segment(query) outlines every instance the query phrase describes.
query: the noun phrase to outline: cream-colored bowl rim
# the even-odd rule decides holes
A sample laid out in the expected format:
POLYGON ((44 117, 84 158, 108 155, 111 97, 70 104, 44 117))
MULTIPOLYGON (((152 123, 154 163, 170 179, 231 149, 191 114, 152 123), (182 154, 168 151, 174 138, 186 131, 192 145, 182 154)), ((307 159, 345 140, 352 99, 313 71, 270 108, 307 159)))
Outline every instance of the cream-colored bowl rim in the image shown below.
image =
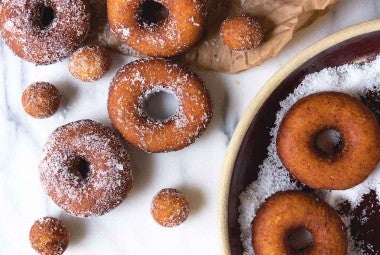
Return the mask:
POLYGON ((357 36, 380 30, 380 19, 365 22, 342 30, 333 34, 305 49, 282 67, 267 82, 254 99, 252 100, 236 128, 226 152, 220 185, 218 207, 219 224, 221 241, 222 254, 227 255, 231 254, 230 250, 228 228, 228 199, 232 174, 236 158, 242 142, 247 131, 254 117, 265 101, 286 77, 296 69, 311 58, 332 46, 357 36))

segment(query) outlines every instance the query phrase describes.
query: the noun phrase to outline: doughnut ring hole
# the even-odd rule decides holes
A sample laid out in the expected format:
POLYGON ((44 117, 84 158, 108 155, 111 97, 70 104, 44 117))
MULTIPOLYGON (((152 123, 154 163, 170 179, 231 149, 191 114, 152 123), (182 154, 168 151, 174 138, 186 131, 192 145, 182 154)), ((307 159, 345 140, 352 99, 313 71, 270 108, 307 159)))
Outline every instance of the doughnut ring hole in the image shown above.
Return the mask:
POLYGON ((156 122, 160 122, 165 123, 172 119, 179 111, 179 101, 177 97, 172 90, 164 89, 160 89, 153 91, 149 91, 143 96, 142 101, 142 113, 141 115, 156 122))
POLYGON ((143 2, 137 11, 138 21, 141 27, 144 28, 154 28, 161 24, 169 15, 169 11, 168 10, 165 6, 158 2, 153 0, 148 0, 143 2))
POLYGON ((91 174, 91 164, 85 158, 78 156, 76 156, 73 161, 72 173, 82 181, 86 182, 89 178, 91 174))
POLYGON ((49 28, 53 22, 56 17, 56 13, 52 6, 46 4, 42 2, 38 3, 37 3, 34 10, 35 10, 32 16, 33 22, 36 27, 42 30, 45 30, 49 28))
POLYGON ((310 231, 303 227, 299 227, 292 230, 288 233, 286 241, 287 245, 291 248, 292 254, 303 254, 308 251, 307 250, 311 248, 313 244, 313 235, 310 231))
POLYGON ((337 130, 333 128, 327 128, 323 129, 315 135, 314 142, 314 146, 316 150, 317 153, 323 157, 333 160, 334 159, 341 153, 344 147, 344 141, 341 133, 337 130))

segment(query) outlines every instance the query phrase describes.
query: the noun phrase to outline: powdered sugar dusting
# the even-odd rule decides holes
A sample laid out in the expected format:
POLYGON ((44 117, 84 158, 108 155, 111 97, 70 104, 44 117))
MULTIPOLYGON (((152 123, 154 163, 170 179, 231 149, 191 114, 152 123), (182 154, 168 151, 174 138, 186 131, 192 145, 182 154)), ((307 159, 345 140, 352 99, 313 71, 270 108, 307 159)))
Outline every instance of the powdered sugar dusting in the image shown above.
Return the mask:
POLYGON ((132 183, 132 175, 129 158, 125 149, 112 132, 105 127, 90 120, 83 120, 68 124, 57 129, 50 137, 44 149, 44 158, 39 168, 41 181, 47 193, 61 208, 70 213, 77 216, 87 217, 98 216, 108 212, 122 202, 130 190, 132 183), (79 169, 77 163, 79 159, 85 159, 89 164, 89 172, 87 177, 84 177, 79 174, 79 169))
MULTIPOLYGON (((244 255, 250 255, 254 254, 251 244, 251 224, 256 212, 265 199, 278 191, 301 189, 291 179, 290 175, 282 164, 277 154, 276 145, 276 138, 279 126, 283 118, 292 105, 300 99, 316 92, 329 91, 334 91, 347 93, 358 98, 362 97, 369 91, 380 91, 380 55, 375 60, 366 63, 348 64, 339 67, 327 68, 315 73, 307 75, 302 82, 284 101, 280 102, 281 108, 277 114, 276 120, 274 126, 270 132, 272 140, 268 148, 268 156, 259 168, 259 172, 258 179, 249 185, 244 192, 240 194, 239 221, 241 232, 241 238, 245 250, 244 255)), ((379 164, 375 171, 362 183, 348 190, 318 191, 317 195, 323 199, 337 210, 343 201, 348 201, 353 208, 359 205, 363 198, 363 195, 369 193, 371 189, 376 192, 378 197, 380 197, 380 168, 379 164)), ((362 244, 355 244, 348 229, 349 245, 349 255, 368 254, 364 251, 357 247, 366 247, 368 251, 368 245, 362 244)), ((341 216, 344 222, 348 228, 351 220, 349 216, 341 216)), ((366 217, 362 217, 362 221, 366 222, 366 217)))

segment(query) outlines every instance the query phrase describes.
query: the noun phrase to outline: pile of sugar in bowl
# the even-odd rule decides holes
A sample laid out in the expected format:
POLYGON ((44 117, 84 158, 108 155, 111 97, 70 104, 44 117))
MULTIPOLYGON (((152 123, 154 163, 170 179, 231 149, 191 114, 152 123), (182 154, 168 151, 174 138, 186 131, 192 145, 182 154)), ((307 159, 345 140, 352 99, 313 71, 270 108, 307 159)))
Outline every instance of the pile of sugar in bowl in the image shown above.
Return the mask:
MULTIPOLYGON (((245 250, 244 255, 250 255, 254 254, 251 243, 251 223, 255 216, 256 212, 262 203, 271 195, 278 191, 298 189, 302 188, 293 181, 290 175, 281 162, 277 154, 276 147, 276 138, 279 126, 284 116, 291 106, 300 99, 314 93, 324 91, 336 91, 346 93, 358 98, 362 98, 371 93, 379 94, 380 88, 380 54, 376 59, 370 62, 354 64, 348 64, 337 67, 324 69, 318 72, 307 75, 299 86, 284 100, 280 104, 281 108, 277 114, 276 120, 274 126, 271 130, 272 139, 268 149, 268 156, 259 168, 259 172, 258 179, 253 182, 240 194, 239 221, 241 232, 241 239, 245 250)), ((378 198, 380 198, 380 164, 376 169, 369 177, 366 181, 348 190, 326 190, 316 191, 317 195, 328 203, 338 211, 343 202, 348 203, 351 208, 355 208, 362 202, 363 196, 371 191, 376 192, 378 198)), ((349 255, 366 254, 371 250, 370 244, 358 243, 355 244, 350 232, 351 215, 341 217, 348 228, 349 246, 349 255)), ((365 222, 367 218, 364 211, 360 220, 365 222)), ((380 109, 372 109, 379 114, 380 109)), ((374 250, 371 254, 375 254, 374 250)))

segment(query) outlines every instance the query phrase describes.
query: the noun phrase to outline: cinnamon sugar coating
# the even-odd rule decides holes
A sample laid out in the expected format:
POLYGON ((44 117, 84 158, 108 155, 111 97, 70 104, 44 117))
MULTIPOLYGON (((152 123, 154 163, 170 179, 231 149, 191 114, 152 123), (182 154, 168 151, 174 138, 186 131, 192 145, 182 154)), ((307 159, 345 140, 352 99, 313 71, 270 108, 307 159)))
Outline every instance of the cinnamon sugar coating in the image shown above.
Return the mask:
POLYGON ((89 82, 98 80, 103 77, 110 68, 111 64, 111 57, 109 52, 105 49, 99 46, 94 45, 92 46, 87 46, 83 47, 78 50, 70 57, 69 62, 69 72, 76 78, 85 82, 89 82))
POLYGON ((40 180, 47 194, 57 205, 70 214, 81 217, 91 217, 103 215, 116 207, 124 200, 131 189, 132 185, 132 173, 131 166, 128 154, 124 146, 115 134, 108 128, 98 123, 91 120, 81 120, 67 124, 56 129, 50 136, 44 148, 43 159, 39 167, 40 173, 40 180))
POLYGON ((39 219, 35 221, 30 230, 29 239, 34 250, 36 250, 39 254, 44 255, 62 255, 68 246, 69 242, 69 233, 67 229, 61 221, 55 218, 49 217, 45 217, 39 219))
POLYGON ((24 91, 22 95, 22 104, 24 109, 26 113, 35 118, 41 119, 50 117, 57 111, 60 105, 61 99, 61 94, 57 88, 53 85, 47 82, 37 82, 27 87, 24 91))
POLYGON ((165 152, 179 150, 191 144, 203 133, 210 123, 212 115, 212 102, 209 93, 202 80, 192 71, 170 61, 162 59, 146 59, 132 62, 126 65, 119 70, 113 80, 110 87, 108 99, 108 110, 110 118, 114 126, 130 144, 142 150, 149 152, 165 152), (176 113, 171 117, 164 121, 158 120, 151 117, 147 114, 144 108, 144 102, 151 95, 161 91, 170 93, 176 97, 178 102, 178 107, 176 113))
POLYGON ((172 227, 177 226, 183 223, 187 219, 190 212, 190 205, 183 193, 175 189, 162 189, 153 199, 151 209, 151 213, 155 221, 161 225, 165 227, 172 227))
POLYGON ((193 45, 200 39, 206 20, 206 0, 157 0, 153 1, 141 0, 130 0, 126 1, 116 0, 107 0, 108 17, 111 28, 126 44, 145 55, 159 57, 167 57, 179 54, 183 52, 193 45), (149 22, 144 15, 151 17, 156 15, 157 8, 157 4, 163 6, 168 13, 164 19, 153 23, 149 22))
POLYGON ((67 57, 78 48, 85 38, 88 32, 90 25, 90 14, 85 0, 16 0, 3 0, 0 12, 0 28, 3 40, 17 56, 27 61, 41 65, 51 64, 67 57))
POLYGON ((239 15, 232 16, 224 20, 220 29, 220 35, 223 42, 226 46, 234 50, 240 51, 244 51, 251 50, 259 46, 263 39, 264 35, 264 29, 261 23, 258 19, 253 17, 246 14, 241 14, 239 15))

